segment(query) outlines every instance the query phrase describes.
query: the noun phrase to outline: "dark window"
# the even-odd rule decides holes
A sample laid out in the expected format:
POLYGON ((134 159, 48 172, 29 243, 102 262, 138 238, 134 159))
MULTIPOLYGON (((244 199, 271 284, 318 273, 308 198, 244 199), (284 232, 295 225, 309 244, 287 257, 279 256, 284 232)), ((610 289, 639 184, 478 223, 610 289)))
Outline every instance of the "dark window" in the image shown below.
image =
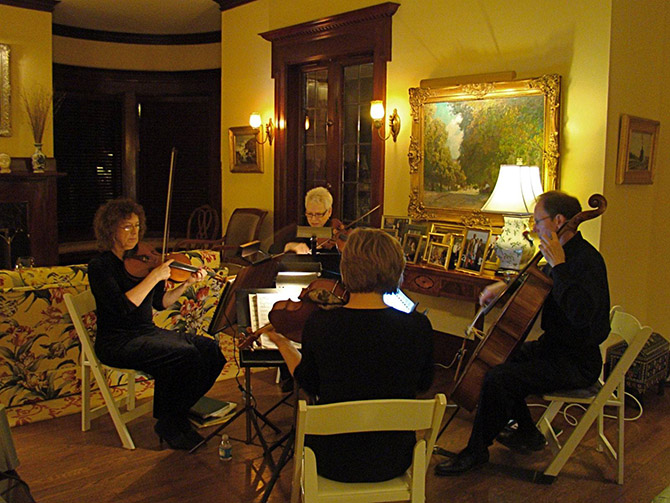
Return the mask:
POLYGON ((59 241, 79 241, 93 239, 92 221, 95 211, 101 204, 122 194, 122 117, 123 111, 121 98, 114 96, 96 96, 73 93, 68 93, 63 100, 54 117, 54 149, 58 170, 68 175, 58 180, 58 227, 59 241))

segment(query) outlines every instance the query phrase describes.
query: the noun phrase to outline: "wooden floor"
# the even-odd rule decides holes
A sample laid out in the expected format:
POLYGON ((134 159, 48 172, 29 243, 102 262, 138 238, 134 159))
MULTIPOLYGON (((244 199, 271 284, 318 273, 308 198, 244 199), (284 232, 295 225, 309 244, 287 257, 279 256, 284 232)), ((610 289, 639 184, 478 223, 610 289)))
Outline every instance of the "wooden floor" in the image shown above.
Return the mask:
MULTIPOLYGON (((38 503, 89 502, 167 502, 182 503, 245 502, 260 501, 272 473, 263 462, 261 447, 234 440, 232 462, 220 462, 217 452, 218 443, 215 438, 194 454, 160 447, 149 415, 138 419, 129 426, 138 449, 132 451, 124 450, 108 417, 98 419, 90 432, 81 432, 78 414, 14 428, 13 434, 21 464, 17 472, 30 484, 33 495, 38 503)), ((626 422, 626 479, 623 487, 614 483, 615 471, 603 454, 595 451, 593 438, 581 445, 552 486, 539 485, 530 481, 533 470, 542 470, 548 459, 548 451, 525 456, 516 454, 497 444, 490 449, 491 462, 483 468, 457 478, 440 478, 433 475, 433 465, 444 459, 434 455, 427 479, 427 502, 434 502, 624 502, 648 502, 670 485, 670 430, 667 426, 670 409, 670 392, 660 396, 652 391, 645 395, 644 414, 636 422, 626 422)), ((275 371, 270 369, 253 375, 253 392, 261 410, 265 411, 283 396, 274 381, 275 371)), ((473 415, 461 411, 437 442, 446 449, 458 451, 466 444, 473 415)), ((269 498, 269 502, 287 502, 290 494, 291 461, 283 471, 269 498)), ((242 403, 242 396, 235 379, 216 383, 209 395, 242 403)), ((268 416, 285 432, 290 426, 292 408, 282 404, 268 416)), ((232 438, 245 439, 244 415, 225 429, 232 438)), ((448 378, 445 373, 437 376, 433 392, 446 389, 448 378)), ((278 438, 267 426, 263 431, 269 442, 278 438)), ((628 415, 634 415, 635 410, 631 408, 628 415)))

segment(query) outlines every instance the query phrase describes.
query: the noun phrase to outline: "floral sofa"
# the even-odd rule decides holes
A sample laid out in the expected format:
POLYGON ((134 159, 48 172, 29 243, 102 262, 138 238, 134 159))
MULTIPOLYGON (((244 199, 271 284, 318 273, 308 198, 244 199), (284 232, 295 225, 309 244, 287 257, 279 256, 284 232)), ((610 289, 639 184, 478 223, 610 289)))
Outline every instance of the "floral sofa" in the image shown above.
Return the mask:
MULTIPOLYGON (((88 288, 87 265, 82 265, 27 268, 20 270, 0 270, 0 402, 6 407, 11 421, 13 409, 40 404, 69 397, 78 397, 80 393, 80 345, 63 299, 65 293, 78 293, 88 288)), ((215 278, 208 277, 205 281, 191 285, 174 306, 154 314, 154 320, 158 326, 170 329, 184 329, 201 333, 207 329, 217 304, 222 283, 215 278)), ((185 252, 193 265, 203 265, 213 270, 220 276, 225 276, 227 268, 220 268, 219 252, 206 250, 185 252)))

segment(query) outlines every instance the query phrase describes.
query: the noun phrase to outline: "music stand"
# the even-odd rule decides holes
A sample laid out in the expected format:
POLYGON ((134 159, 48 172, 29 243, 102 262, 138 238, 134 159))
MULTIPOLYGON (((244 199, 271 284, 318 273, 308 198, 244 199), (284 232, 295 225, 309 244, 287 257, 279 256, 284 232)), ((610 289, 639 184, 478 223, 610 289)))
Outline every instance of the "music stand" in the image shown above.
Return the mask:
POLYGON ((242 267, 229 287, 225 288, 221 295, 220 299, 212 319, 208 328, 207 333, 213 336, 235 324, 237 319, 236 292, 243 289, 264 288, 268 288, 274 286, 275 279, 279 268, 279 266, 275 260, 262 260, 255 263, 242 267))
MULTIPOLYGON (((253 426, 269 464, 274 470, 274 463, 270 454, 273 449, 269 447, 263 436, 258 421, 258 417, 278 434, 282 431, 268 419, 267 415, 288 399, 291 395, 284 397, 263 414, 251 403, 251 369, 257 367, 277 367, 285 363, 278 349, 260 349, 252 350, 246 349, 239 352, 239 366, 245 370, 245 388, 240 388, 244 396, 244 407, 236 412, 230 419, 219 426, 188 452, 192 453, 243 414, 246 414, 246 436, 245 443, 250 444, 252 440, 251 428, 253 426)), ((227 301, 234 304, 236 312, 237 334, 246 335, 246 330, 250 323, 250 316, 248 296, 251 293, 279 293, 282 289, 268 288, 236 289, 234 302, 227 301)))

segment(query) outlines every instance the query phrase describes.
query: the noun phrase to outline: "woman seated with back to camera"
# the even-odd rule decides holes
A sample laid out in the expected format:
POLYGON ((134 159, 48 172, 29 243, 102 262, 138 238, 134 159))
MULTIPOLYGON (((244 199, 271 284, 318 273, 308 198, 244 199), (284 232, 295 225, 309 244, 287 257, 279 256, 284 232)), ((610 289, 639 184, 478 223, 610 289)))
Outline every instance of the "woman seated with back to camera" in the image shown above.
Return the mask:
MULTIPOLYGON (((341 266, 342 280, 350 295, 349 302, 344 307, 332 310, 317 310, 307 321, 302 334, 302 347, 300 352, 283 336, 273 331, 268 334, 277 345, 290 370, 301 387, 316 398, 316 403, 321 404, 356 400, 413 398, 430 387, 433 376, 432 326, 426 316, 417 312, 407 314, 386 306, 382 294, 397 291, 405 264, 403 252, 397 241, 379 229, 356 229, 350 234, 342 253, 341 266)), ((329 436, 306 436, 305 444, 315 452, 319 474, 330 479, 346 482, 371 482, 387 480, 402 475, 411 464, 415 432, 359 432, 329 436)))

